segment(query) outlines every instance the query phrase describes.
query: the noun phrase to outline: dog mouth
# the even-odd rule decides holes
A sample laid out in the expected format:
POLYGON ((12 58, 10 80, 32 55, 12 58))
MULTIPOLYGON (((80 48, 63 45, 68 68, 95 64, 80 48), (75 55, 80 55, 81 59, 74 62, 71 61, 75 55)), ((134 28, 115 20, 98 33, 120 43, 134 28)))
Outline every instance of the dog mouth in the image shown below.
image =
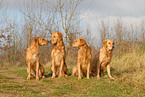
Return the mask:
POLYGON ((113 49, 108 49, 108 51, 113 51, 113 49))
POLYGON ((51 41, 51 44, 56 45, 58 43, 56 42, 51 41))
POLYGON ((74 43, 72 43, 72 47, 74 47, 74 43))
POLYGON ((51 40, 51 44, 56 44, 56 41, 51 40))
POLYGON ((47 45, 49 43, 42 43, 39 45, 44 46, 42 45, 47 45))
POLYGON ((73 42, 72 47, 75 47, 73 48, 78 47, 75 43, 74 43, 73 42))

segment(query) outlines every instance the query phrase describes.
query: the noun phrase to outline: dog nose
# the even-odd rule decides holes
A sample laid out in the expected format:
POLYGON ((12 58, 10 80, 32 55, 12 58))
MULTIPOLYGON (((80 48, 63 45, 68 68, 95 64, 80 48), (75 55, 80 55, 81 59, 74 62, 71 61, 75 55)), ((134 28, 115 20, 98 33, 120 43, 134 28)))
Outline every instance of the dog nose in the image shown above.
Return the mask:
POLYGON ((111 47, 114 48, 114 46, 111 47))

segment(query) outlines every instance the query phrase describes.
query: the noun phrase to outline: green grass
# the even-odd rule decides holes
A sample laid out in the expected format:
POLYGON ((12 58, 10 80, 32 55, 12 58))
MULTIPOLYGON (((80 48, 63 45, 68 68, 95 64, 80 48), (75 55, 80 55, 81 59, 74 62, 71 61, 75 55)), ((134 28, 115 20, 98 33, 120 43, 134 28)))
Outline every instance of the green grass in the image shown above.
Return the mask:
MULTIPOLYGON (((93 79, 93 77, 88 80, 87 78, 82 78, 84 79, 80 80, 79 81, 77 77, 73 77, 71 76, 53 79, 49 76, 44 79, 40 79, 40 81, 36 81, 34 77, 30 80, 26 80, 27 76, 26 68, 28 67, 18 67, 8 68, 0 70, 0 94, 7 96, 22 96, 31 97, 33 96, 38 97, 59 96, 80 97, 84 97, 90 96, 95 97, 93 96, 102 97, 134 97, 141 96, 141 97, 145 96, 145 82, 144 84, 145 78, 145 62, 144 64, 145 53, 139 54, 141 53, 129 53, 131 54, 127 54, 120 58, 118 58, 114 56, 112 60, 111 66, 111 70, 112 76, 116 78, 116 80, 112 80, 107 77, 102 78, 97 80, 95 76, 93 79)), ((45 67, 46 74, 50 73, 50 67, 45 67)), ((69 73, 71 73, 72 68, 69 68, 69 73)), ((105 73, 106 75, 106 70, 105 73)))

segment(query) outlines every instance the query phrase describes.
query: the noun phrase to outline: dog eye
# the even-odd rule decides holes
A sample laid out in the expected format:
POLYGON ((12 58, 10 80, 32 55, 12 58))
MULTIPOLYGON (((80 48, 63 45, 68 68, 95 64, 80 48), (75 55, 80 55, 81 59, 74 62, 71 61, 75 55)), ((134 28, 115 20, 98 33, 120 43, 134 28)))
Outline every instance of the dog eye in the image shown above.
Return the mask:
POLYGON ((76 40, 76 42, 77 42, 77 41, 76 40))
POLYGON ((55 39, 55 36, 54 37, 55 39))
POLYGON ((43 38, 42 40, 44 40, 43 38))
POLYGON ((108 44, 110 44, 109 42, 108 44))

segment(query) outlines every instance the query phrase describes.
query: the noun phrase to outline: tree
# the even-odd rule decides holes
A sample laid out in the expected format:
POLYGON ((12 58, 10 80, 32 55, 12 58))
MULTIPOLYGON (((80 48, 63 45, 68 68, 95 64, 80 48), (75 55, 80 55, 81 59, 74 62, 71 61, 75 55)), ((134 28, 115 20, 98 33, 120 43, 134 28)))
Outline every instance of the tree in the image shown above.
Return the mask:
POLYGON ((68 0, 70 1, 66 0, 56 0, 58 1, 58 5, 57 8, 60 15, 61 20, 61 24, 62 28, 65 33, 65 49, 67 54, 67 46, 68 40, 67 42, 68 37, 68 33, 70 28, 72 24, 72 21, 74 17, 79 15, 79 14, 75 12, 77 8, 80 4, 82 1, 83 0, 68 0))
MULTIPOLYGON (((27 46, 28 47, 32 41, 33 37, 40 36, 48 39, 51 36, 52 32, 53 31, 57 29, 55 21, 56 19, 56 10, 58 9, 50 7, 50 5, 46 4, 45 4, 44 0, 39 0, 33 1, 35 0, 30 0, 29 2, 28 0, 26 4, 25 2, 23 6, 19 6, 18 4, 18 7, 19 11, 23 14, 24 18, 24 25, 22 27, 22 37, 25 37, 25 40, 24 40, 27 46)), ((24 1, 26 2, 25 0, 23 1, 19 1, 19 3, 23 3, 24 1)))
MULTIPOLYGON (((77 20, 80 13, 76 11, 78 7, 82 1, 83 0, 56 0, 52 1, 48 0, 38 0, 34 2, 33 0, 29 1, 30 4, 28 5, 29 6, 25 5, 26 9, 25 11, 21 10, 19 11, 21 12, 28 18, 35 23, 37 23, 40 27, 38 28, 43 28, 47 30, 49 33, 50 36, 54 30, 57 31, 61 31, 65 33, 65 48, 67 53, 68 37, 69 31, 72 26, 77 24, 79 22, 74 22, 77 20), (42 16, 45 12, 45 15, 47 12, 48 16, 47 21, 42 16), (39 12, 33 10, 37 10, 36 9, 41 11, 39 12), (41 5, 38 4, 41 3, 41 5), (36 15, 39 14, 38 16, 36 15)), ((31 30, 33 30, 32 28, 31 30)), ((30 30, 29 32, 31 32, 30 30)))
POLYGON ((100 27, 99 28, 101 35, 101 41, 106 40, 104 39, 109 38, 109 31, 108 33, 109 29, 109 26, 107 25, 105 25, 105 21, 101 20, 101 24, 99 25, 100 27))
POLYGON ((123 26, 122 22, 120 18, 118 18, 116 23, 114 27, 115 27, 116 39, 116 40, 118 43, 116 44, 120 44, 122 42, 123 38, 123 31, 122 27, 123 29, 122 25, 123 26))

